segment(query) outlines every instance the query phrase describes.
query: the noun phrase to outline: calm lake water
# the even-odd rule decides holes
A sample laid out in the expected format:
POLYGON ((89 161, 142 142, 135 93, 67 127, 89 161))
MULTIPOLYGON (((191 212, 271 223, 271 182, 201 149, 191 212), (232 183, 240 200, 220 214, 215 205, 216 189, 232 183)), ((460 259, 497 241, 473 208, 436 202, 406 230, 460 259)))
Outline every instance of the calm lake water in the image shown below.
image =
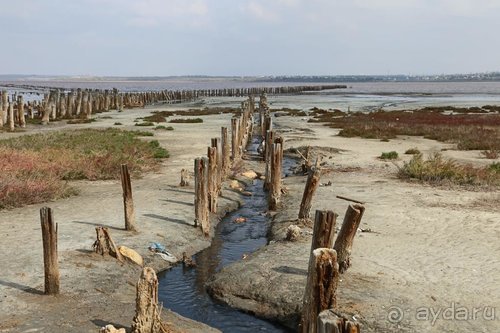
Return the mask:
MULTIPOLYGON (((481 106, 487 104, 500 104, 500 82, 374 82, 364 83, 357 82, 353 83, 340 83, 347 85, 347 89, 339 89, 293 95, 269 96, 270 103, 272 108, 287 107, 301 109, 316 107, 328 109, 335 108, 345 111, 349 109, 353 111, 368 111, 380 108, 388 110, 397 109, 413 109, 431 105, 472 106, 481 106)), ((170 78, 161 80, 143 81, 110 81, 72 80, 0 81, 0 86, 7 84, 35 85, 41 87, 46 87, 107 89, 116 88, 122 91, 148 91, 161 90, 237 88, 247 87, 272 86, 314 85, 325 83, 283 82, 260 82, 231 78, 170 78)), ((196 103, 197 106, 238 105, 245 98, 204 98, 196 103)), ((21 89, 14 89, 19 93, 28 94, 31 90, 21 89)), ((35 94, 25 96, 26 100, 40 98, 35 94)), ((13 88, 7 88, 12 92, 13 88)))

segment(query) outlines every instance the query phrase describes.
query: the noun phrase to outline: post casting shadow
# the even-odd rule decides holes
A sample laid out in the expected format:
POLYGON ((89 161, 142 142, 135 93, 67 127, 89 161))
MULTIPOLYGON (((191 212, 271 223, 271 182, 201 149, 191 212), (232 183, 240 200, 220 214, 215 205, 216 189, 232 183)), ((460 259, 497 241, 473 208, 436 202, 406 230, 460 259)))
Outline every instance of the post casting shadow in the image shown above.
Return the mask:
POLYGON ((169 222, 191 226, 193 225, 184 220, 167 217, 162 216, 155 214, 145 214, 142 216, 144 216, 161 220, 169 222))
POLYGON ((0 285, 13 288, 29 293, 37 295, 44 295, 44 292, 37 289, 19 284, 18 283, 1 280, 0 281, 0 285))

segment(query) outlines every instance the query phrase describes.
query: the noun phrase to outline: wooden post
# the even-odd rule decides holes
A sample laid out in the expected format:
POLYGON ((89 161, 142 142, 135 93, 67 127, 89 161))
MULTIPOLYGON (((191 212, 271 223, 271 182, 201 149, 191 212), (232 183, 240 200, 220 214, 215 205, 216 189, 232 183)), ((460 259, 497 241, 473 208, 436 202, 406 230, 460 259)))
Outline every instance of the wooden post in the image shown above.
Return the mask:
POLYGON ((271 152, 271 169, 269 203, 269 210, 276 210, 279 204, 281 195, 281 174, 283 153, 282 144, 281 142, 277 142, 272 145, 271 152))
POLYGON ((24 109, 24 103, 23 96, 21 95, 19 96, 18 97, 18 114, 19 124, 21 128, 25 128, 26 126, 25 116, 24 109))
POLYGON ((274 141, 274 133, 273 131, 269 131, 266 133, 264 158, 266 164, 265 167, 265 174, 264 172, 265 178, 263 184, 264 190, 269 190, 270 186, 271 178, 271 161, 272 157, 271 152, 271 148, 274 141))
POLYGON ((10 131, 14 131, 15 127, 14 116, 14 103, 13 101, 9 103, 9 117, 8 115, 9 121, 9 129, 10 131))
POLYGON ((158 280, 155 271, 149 267, 145 267, 142 272, 141 276, 136 286, 136 311, 132 325, 132 333, 166 333, 170 331, 161 320, 161 308, 158 303, 158 280))
POLYGON ((304 190, 298 216, 299 219, 305 219, 310 220, 310 213, 312 205, 312 201, 314 194, 318 187, 320 183, 321 169, 317 166, 310 169, 304 190))
POLYGON ((228 138, 228 131, 227 127, 221 127, 221 134, 222 156, 222 162, 223 178, 225 178, 230 168, 230 146, 228 138))
POLYGON ((4 125, 5 124, 7 119, 8 99, 7 91, 6 90, 2 90, 0 98, 0 127, 4 125))
POLYGON ((317 316, 324 310, 332 308, 336 308, 337 302, 336 298, 337 294, 337 289, 339 277, 337 258, 335 250, 328 248, 318 248, 313 251, 309 262, 308 277, 304 296, 302 314, 300 326, 300 332, 305 333, 317 333, 317 316))
POLYGON ((337 252, 338 256, 339 267, 340 273, 344 273, 351 265, 350 257, 354 238, 355 235, 359 226, 365 209, 363 205, 356 204, 349 205, 344 218, 342 226, 335 242, 334 248, 337 252))
POLYGON ((221 193, 221 188, 223 179, 222 160, 222 150, 221 139, 219 138, 212 138, 211 140, 211 144, 216 150, 216 192, 218 197, 221 193))
POLYGON ((231 121, 231 125, 232 131, 231 136, 232 134, 232 158, 234 162, 238 158, 239 148, 239 142, 238 144, 239 136, 239 125, 238 118, 232 118, 231 121))
POLYGON ((181 172, 181 177, 180 186, 182 187, 189 186, 189 175, 188 170, 184 169, 182 169, 181 172))
POLYGON ((317 248, 332 248, 333 240, 335 233, 336 220, 338 215, 332 211, 328 210, 316 210, 315 217, 311 247, 311 252, 317 248))
POLYGON ((217 187, 217 152, 215 147, 208 147, 207 155, 208 157, 208 195, 209 211, 216 214, 217 206, 217 192, 218 194, 217 187))
POLYGON ((40 214, 42 234, 43 250, 44 264, 45 286, 44 290, 45 294, 54 295, 59 294, 60 280, 60 276, 58 263, 57 242, 57 233, 58 227, 53 220, 52 209, 47 207, 40 208, 40 214))
POLYGON ((122 262, 124 261, 123 257, 119 251, 118 248, 114 242, 108 229, 109 228, 101 227, 103 226, 99 226, 95 228, 96 232, 96 240, 93 245, 94 252, 103 255, 109 255, 117 259, 122 262))
POLYGON ((204 234, 209 236, 210 229, 208 207, 208 159, 205 157, 201 158, 196 158, 194 163, 195 183, 195 226, 200 225, 204 234))
POLYGON ((129 171, 128 170, 128 166, 122 163, 121 168, 121 181, 123 192, 124 207, 125 225, 125 230, 132 231, 136 231, 135 218, 134 206, 133 201, 131 184, 129 171))
POLYGON ((340 315, 335 313, 333 309, 323 310, 318 316, 317 321, 317 333, 360 333, 360 327, 358 323, 355 323, 340 315))

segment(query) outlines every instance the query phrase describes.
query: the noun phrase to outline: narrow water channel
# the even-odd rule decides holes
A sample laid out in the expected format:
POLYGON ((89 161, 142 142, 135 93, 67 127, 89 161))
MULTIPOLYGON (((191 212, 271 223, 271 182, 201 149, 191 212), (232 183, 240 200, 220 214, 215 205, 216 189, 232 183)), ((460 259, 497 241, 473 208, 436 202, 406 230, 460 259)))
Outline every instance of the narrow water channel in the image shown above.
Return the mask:
MULTIPOLYGON (((205 283, 212 275, 226 265, 242 259, 244 255, 255 251, 266 244, 267 240, 266 236, 270 222, 265 213, 267 209, 267 196, 263 189, 263 182, 255 179, 252 184, 245 189, 252 193, 252 197, 244 197, 244 202, 241 208, 229 214, 217 225, 211 246, 200 252, 193 257, 197 264, 195 268, 184 268, 181 264, 159 274, 159 299, 163 306, 186 317, 205 323, 224 332, 291 332, 286 328, 277 324, 257 318, 215 301, 206 292, 205 283), (246 223, 234 223, 236 217, 246 217, 246 223)), ((254 140, 248 147, 250 152, 256 150, 258 142, 254 140)))

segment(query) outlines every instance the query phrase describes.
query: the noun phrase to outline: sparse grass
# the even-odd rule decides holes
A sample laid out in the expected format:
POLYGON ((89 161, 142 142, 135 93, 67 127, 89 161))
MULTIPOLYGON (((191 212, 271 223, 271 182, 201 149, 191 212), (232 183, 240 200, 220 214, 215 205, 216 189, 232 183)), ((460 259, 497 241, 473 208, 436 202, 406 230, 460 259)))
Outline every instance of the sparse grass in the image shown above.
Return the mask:
POLYGON ((380 157, 380 159, 385 160, 393 160, 398 158, 398 153, 395 151, 391 151, 389 152, 383 152, 380 157))
POLYGON ((414 155, 419 154, 421 153, 419 149, 417 148, 411 148, 407 150, 406 149, 405 154, 410 155, 414 155))
POLYGON ((115 129, 99 130, 87 129, 74 131, 54 132, 44 134, 28 135, 0 141, 0 208, 7 208, 42 202, 76 194, 75 190, 68 185, 67 180, 93 180, 116 179, 120 178, 120 164, 127 164, 132 174, 137 176, 144 172, 156 169, 159 165, 157 159, 167 157, 169 153, 156 142, 151 143, 138 139, 136 133, 115 129))
POLYGON ((161 125, 158 126, 157 127, 156 125, 155 130, 163 130, 172 131, 175 129, 171 126, 166 126, 168 127, 161 125))
POLYGON ((113 119, 113 117, 109 116, 100 116, 99 119, 113 119))
POLYGON ((91 123, 96 121, 96 119, 92 118, 90 119, 72 119, 67 121, 67 124, 86 124, 91 123))
POLYGON ((500 174, 500 162, 495 162, 489 165, 489 169, 493 172, 500 174))
POLYGON ((496 186, 500 185, 500 172, 497 171, 500 169, 500 163, 496 166, 492 166, 480 168, 469 165, 462 165, 450 159, 443 158, 441 154, 435 153, 425 160, 422 154, 415 155, 409 162, 405 162, 403 166, 399 169, 398 176, 404 179, 415 179, 435 185, 442 185, 446 184, 451 185, 496 186))
POLYGON ((155 135, 154 134, 153 132, 146 131, 142 131, 138 130, 136 131, 131 131, 132 134, 136 136, 150 137, 155 135))
POLYGON ((171 123, 203 123, 203 119, 199 118, 177 118, 169 121, 171 123))
POLYGON ((479 112, 474 108, 455 108, 451 107, 437 108, 428 108, 412 111, 385 111, 381 110, 369 113, 353 112, 348 113, 334 112, 317 109, 313 111, 315 115, 311 122, 324 122, 329 127, 341 129, 339 135, 345 137, 359 137, 371 139, 392 139, 399 135, 421 136, 442 142, 455 143, 460 150, 500 150, 500 115, 494 106, 484 106, 479 112), (445 111, 453 111, 454 114, 442 113, 445 111))
POLYGON ((141 123, 136 123, 135 126, 140 126, 145 127, 154 126, 154 123, 149 121, 145 121, 141 123))
POLYGON ((124 125, 120 122, 115 122, 114 124, 115 126, 119 126, 124 125))

